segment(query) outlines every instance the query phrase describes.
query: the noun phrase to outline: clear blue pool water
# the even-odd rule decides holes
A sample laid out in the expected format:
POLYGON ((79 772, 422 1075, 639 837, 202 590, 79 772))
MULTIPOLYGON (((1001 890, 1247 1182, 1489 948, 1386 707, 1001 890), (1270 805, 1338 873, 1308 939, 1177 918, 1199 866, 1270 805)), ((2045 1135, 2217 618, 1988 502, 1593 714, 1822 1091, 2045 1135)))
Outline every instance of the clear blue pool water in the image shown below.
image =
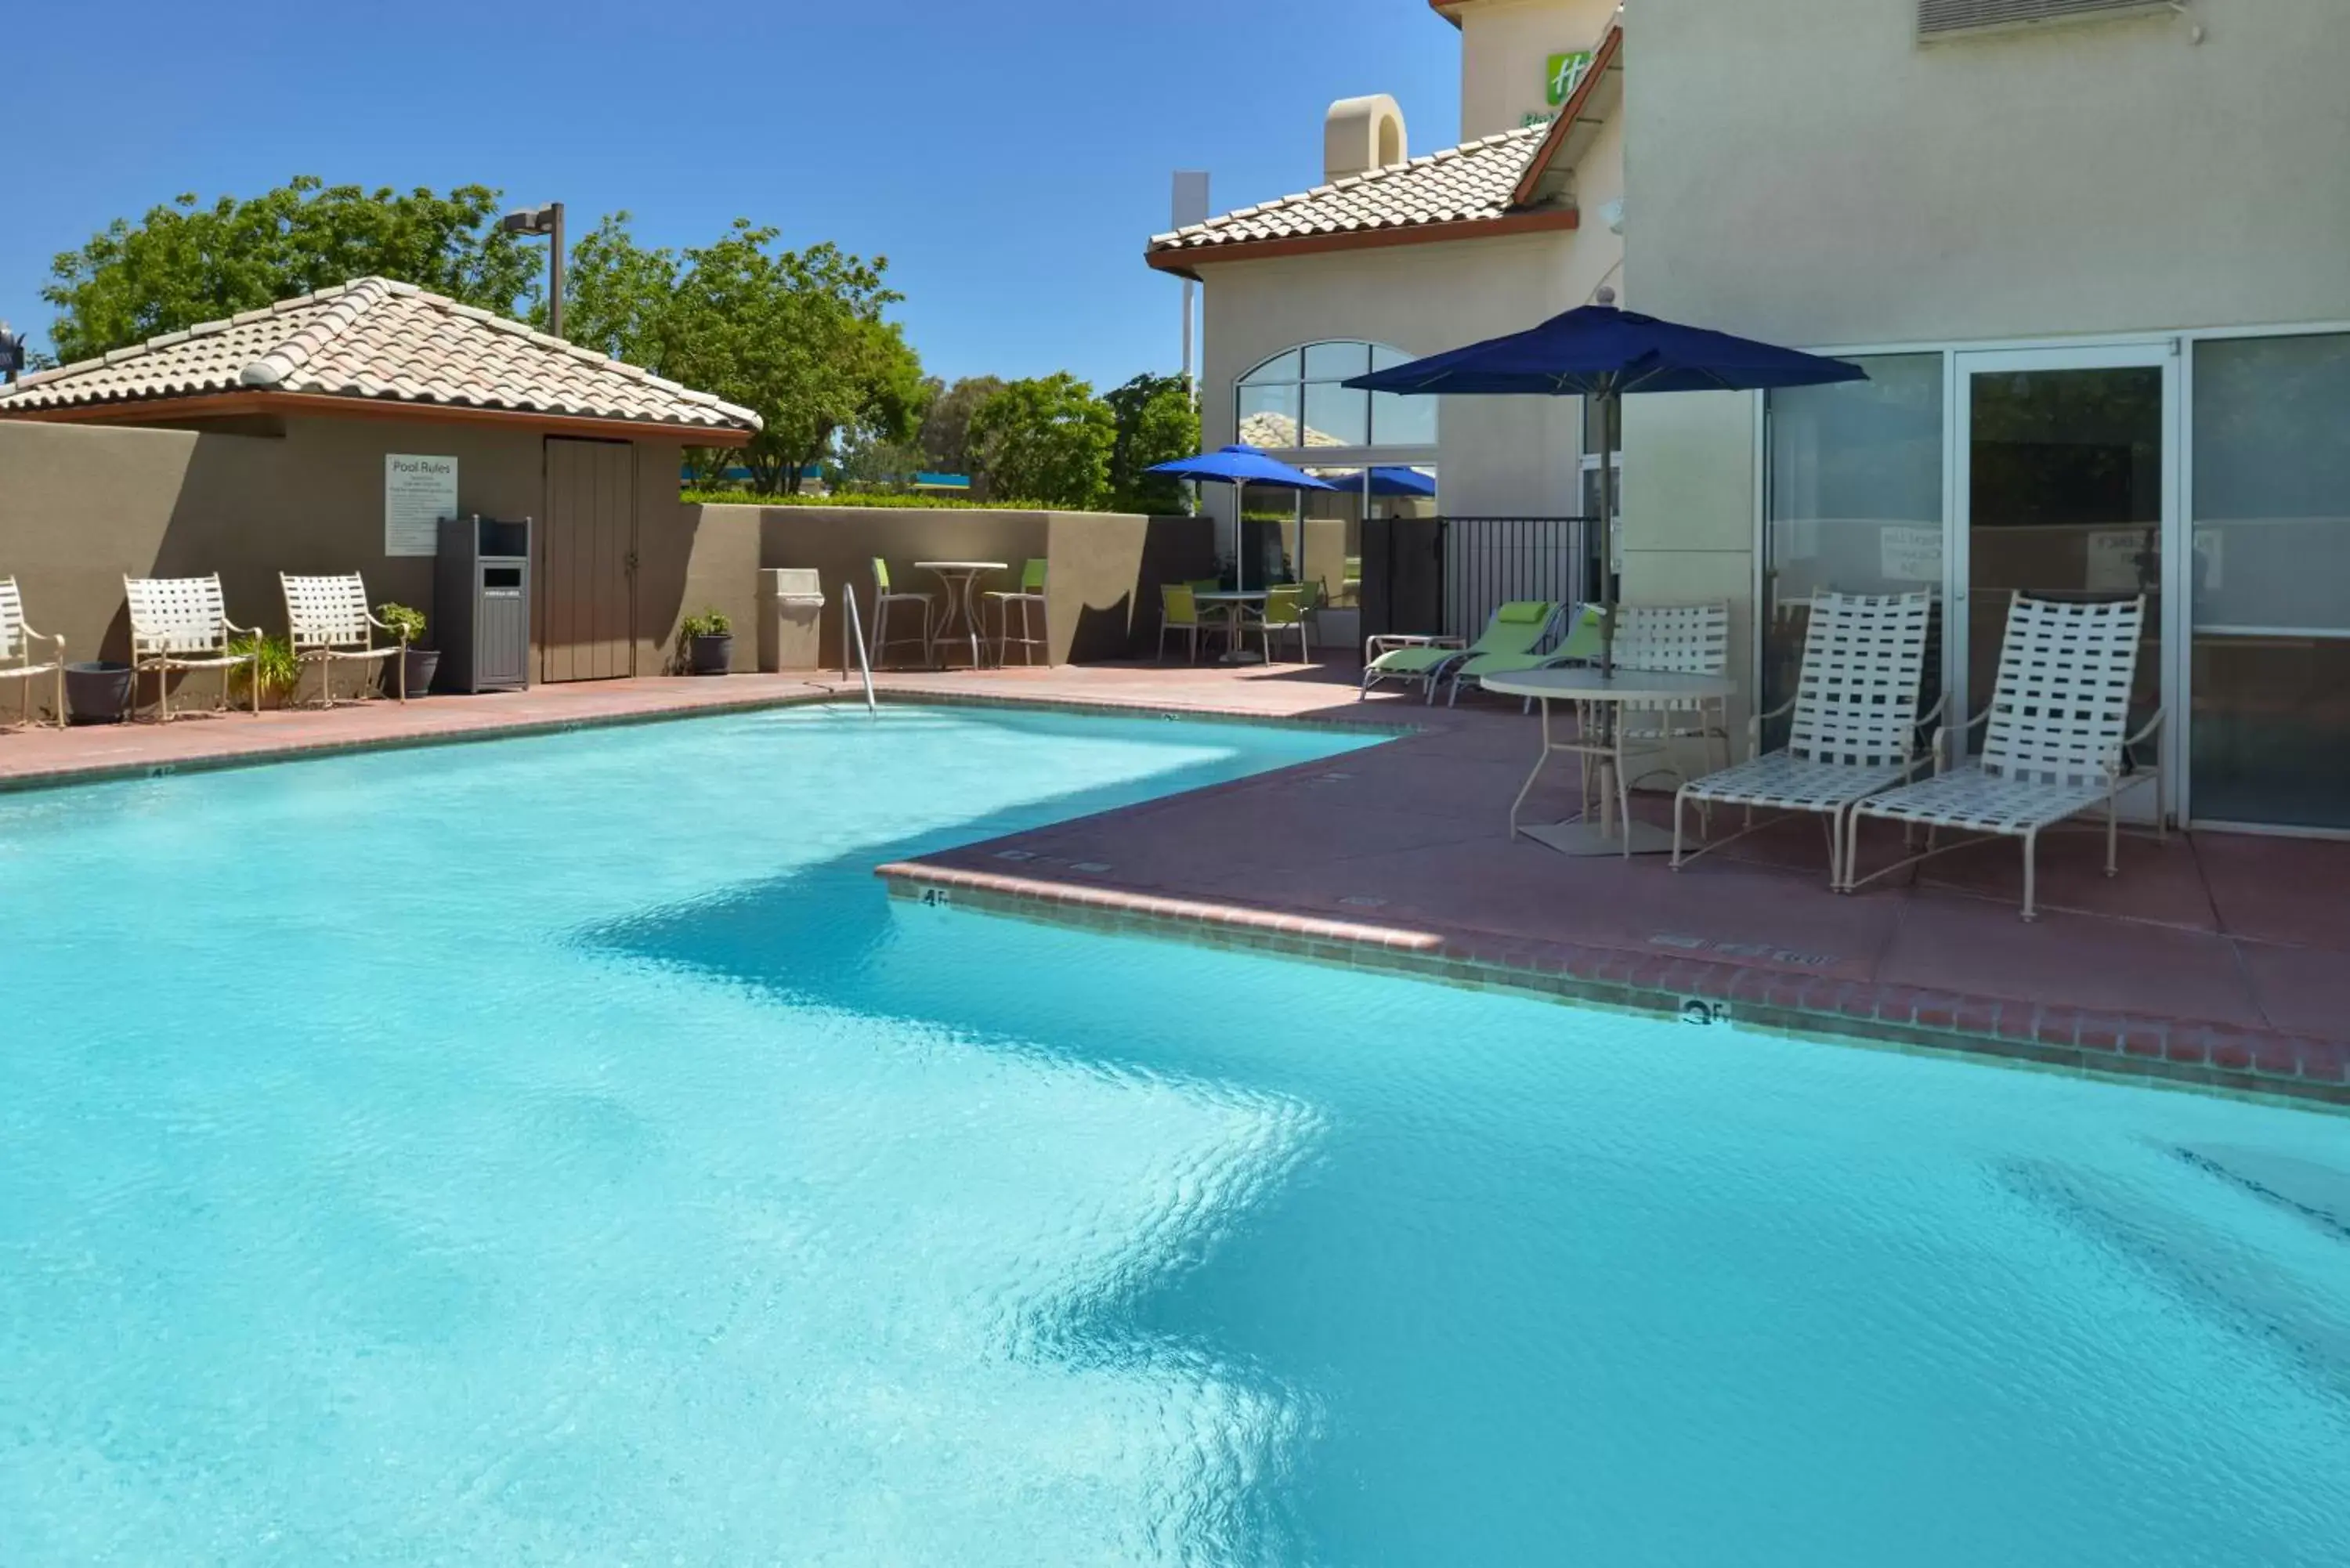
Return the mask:
POLYGON ((1327 753, 1347 742, 1274 730, 947 712, 802 711, 0 797, 0 1563, 1685 1564, 2337 1564, 2350 1558, 2350 1121, 2318 1114, 1678 1024, 889 902, 868 870, 879 859, 1327 753))

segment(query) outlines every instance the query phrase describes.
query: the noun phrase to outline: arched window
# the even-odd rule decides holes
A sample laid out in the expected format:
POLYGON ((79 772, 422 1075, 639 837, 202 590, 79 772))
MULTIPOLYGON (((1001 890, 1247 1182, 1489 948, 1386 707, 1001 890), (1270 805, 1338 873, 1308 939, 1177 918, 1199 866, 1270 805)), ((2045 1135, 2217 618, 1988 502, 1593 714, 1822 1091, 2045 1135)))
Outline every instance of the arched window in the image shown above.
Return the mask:
POLYGON ((1370 393, 1344 387, 1344 380, 1416 358, 1390 346, 1345 339, 1307 344, 1268 358, 1241 379, 1235 389, 1238 440, 1277 454, 1335 487, 1322 492, 1250 491, 1245 548, 1251 582, 1276 582, 1295 578, 1320 585, 1326 604, 1339 610, 1353 607, 1360 576, 1365 519, 1428 516, 1436 512, 1437 398, 1370 393))
POLYGON ((1346 379, 1407 361, 1415 357, 1386 345, 1347 340, 1311 343, 1270 358, 1243 377, 1236 389, 1238 440, 1270 451, 1294 452, 1332 447, 1351 449, 1433 447, 1437 441, 1437 399, 1371 393, 1343 387, 1346 379))

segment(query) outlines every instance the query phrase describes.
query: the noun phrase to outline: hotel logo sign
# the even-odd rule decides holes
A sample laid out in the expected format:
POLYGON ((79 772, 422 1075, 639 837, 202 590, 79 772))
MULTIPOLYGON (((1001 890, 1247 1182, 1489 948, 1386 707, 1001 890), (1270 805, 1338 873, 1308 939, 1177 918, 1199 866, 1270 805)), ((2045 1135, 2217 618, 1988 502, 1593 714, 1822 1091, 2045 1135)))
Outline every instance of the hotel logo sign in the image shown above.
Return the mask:
POLYGON ((1549 55, 1545 67, 1545 88, 1547 102, 1555 109, 1563 108, 1582 82, 1593 61, 1594 51, 1585 50, 1549 55))

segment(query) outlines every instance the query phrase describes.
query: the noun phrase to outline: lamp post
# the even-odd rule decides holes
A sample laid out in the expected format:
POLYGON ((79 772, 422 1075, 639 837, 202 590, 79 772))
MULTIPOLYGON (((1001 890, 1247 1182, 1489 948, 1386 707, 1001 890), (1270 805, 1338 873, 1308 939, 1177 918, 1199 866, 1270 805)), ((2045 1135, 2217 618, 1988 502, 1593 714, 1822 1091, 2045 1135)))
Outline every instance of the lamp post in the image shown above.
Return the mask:
POLYGON ((559 201, 536 208, 515 210, 502 216, 499 227, 504 233, 549 236, 549 333, 559 338, 562 335, 564 245, 564 206, 559 201))

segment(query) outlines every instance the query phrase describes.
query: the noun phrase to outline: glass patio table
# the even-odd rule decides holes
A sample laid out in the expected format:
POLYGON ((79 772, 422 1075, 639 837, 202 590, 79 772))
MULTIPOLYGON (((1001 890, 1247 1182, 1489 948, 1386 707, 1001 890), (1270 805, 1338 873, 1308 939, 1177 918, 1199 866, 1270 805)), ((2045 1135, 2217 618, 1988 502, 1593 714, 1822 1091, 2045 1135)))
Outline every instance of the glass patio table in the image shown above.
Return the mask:
MULTIPOLYGON (((1486 675, 1478 681, 1486 691, 1535 700, 1541 708, 1542 752, 1510 808, 1512 838, 1521 834, 1564 853, 1577 856, 1668 852, 1671 835, 1629 819, 1627 764, 1635 753, 1627 744, 1627 714, 1644 711, 1661 711, 1729 699, 1736 686, 1727 677, 1617 669, 1605 676, 1596 669, 1576 668, 1486 675), (1555 754, 1574 753, 1585 767, 1581 809, 1575 816, 1548 825, 1520 826, 1519 815, 1524 801, 1555 754), (1581 715, 1573 740, 1555 739, 1550 705, 1555 701, 1575 702, 1581 715), (1596 766, 1599 785, 1599 821, 1590 821, 1590 782, 1596 766)), ((1644 745, 1640 753, 1666 750, 1670 741, 1660 736, 1653 749, 1644 745)))
POLYGON ((980 619, 974 598, 977 581, 985 574, 1008 570, 1007 563, 996 561, 949 560, 919 560, 913 563, 917 569, 930 571, 941 577, 946 606, 938 629, 931 639, 931 658, 942 669, 945 661, 938 658, 938 645, 958 641, 955 629, 958 612, 967 637, 972 668, 978 669, 982 666, 980 619))
POLYGON ((1217 662, 1231 665, 1253 664, 1263 661, 1263 656, 1245 650, 1241 641, 1246 613, 1252 607, 1261 610, 1270 598, 1269 590, 1196 590, 1193 595, 1194 601, 1201 605, 1222 607, 1226 611, 1228 649, 1217 662))

